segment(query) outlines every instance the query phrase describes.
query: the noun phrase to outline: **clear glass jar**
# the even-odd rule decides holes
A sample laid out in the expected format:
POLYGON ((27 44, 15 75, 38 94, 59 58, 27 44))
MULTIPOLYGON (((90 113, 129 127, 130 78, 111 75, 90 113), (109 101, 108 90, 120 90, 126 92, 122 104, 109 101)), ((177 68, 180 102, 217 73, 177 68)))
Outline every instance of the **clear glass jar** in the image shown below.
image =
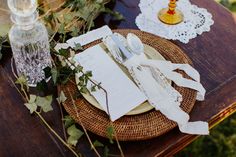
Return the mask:
POLYGON ((8 5, 12 12, 11 18, 14 24, 9 32, 9 37, 15 63, 18 75, 25 75, 28 81, 28 85, 34 87, 43 79, 45 79, 45 77, 43 69, 47 67, 51 67, 51 63, 50 48, 48 39, 48 35, 47 31, 45 27, 38 19, 38 14, 35 6, 37 5, 35 0, 8 0, 8 5), (21 5, 19 8, 19 3, 21 5))

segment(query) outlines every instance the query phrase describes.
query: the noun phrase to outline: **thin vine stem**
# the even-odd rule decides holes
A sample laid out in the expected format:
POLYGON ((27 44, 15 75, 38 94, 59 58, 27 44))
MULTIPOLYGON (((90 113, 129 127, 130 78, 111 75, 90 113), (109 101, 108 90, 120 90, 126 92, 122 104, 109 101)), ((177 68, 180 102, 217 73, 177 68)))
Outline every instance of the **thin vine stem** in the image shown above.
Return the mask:
POLYGON ((60 140, 63 144, 64 145, 77 157, 81 157, 81 155, 76 153, 70 146, 70 145, 65 142, 52 128, 46 121, 39 112, 35 112, 37 115, 46 126, 56 137, 60 140))
MULTIPOLYGON (((80 154, 78 154, 71 148, 69 144, 64 141, 53 129, 46 121, 42 116, 40 113, 41 113, 41 111, 39 112, 35 111, 34 113, 37 115, 50 131, 61 141, 63 145, 64 145, 77 157, 82 157, 82 155, 80 154)), ((13 85, 14 87, 21 96, 25 102, 28 102, 29 100, 29 98, 27 94, 25 93, 27 93, 24 88, 21 88, 21 90, 17 87, 15 83, 12 79, 8 74, 7 72, 7 76, 13 85), (23 91, 23 95, 22 93, 23 91)), ((11 67, 13 74, 17 79, 17 76, 14 71, 14 69, 15 68, 11 67)), ((3 68, 2 69, 5 71, 3 68)), ((11 65, 12 67, 12 64, 11 65)))
POLYGON ((66 130, 63 119, 64 115, 62 110, 61 103, 58 102, 57 104, 58 104, 60 110, 61 118, 62 127, 64 136, 65 141, 67 138, 66 130))
POLYGON ((69 89, 67 87, 67 90, 69 94, 72 101, 73 106, 76 113, 76 117, 78 118, 79 122, 82 127, 87 138, 92 148, 98 157, 102 157, 101 156, 98 152, 94 145, 93 145, 92 141, 89 136, 86 129, 83 124, 79 114, 77 108, 75 104, 75 102, 71 93, 69 89))

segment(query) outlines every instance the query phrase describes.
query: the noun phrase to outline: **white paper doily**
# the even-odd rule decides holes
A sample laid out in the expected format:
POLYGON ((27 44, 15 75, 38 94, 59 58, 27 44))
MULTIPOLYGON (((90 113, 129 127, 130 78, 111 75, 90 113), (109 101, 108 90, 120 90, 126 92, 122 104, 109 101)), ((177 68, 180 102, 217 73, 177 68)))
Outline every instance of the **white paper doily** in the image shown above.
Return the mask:
POLYGON ((214 21, 212 20, 212 16, 206 9, 197 7, 196 5, 192 5, 189 0, 179 0, 177 3, 177 8, 183 12, 184 16, 184 21, 179 24, 175 25, 168 25, 163 23, 158 19, 157 15, 159 11, 163 8, 165 8, 168 6, 169 0, 140 0, 140 4, 139 5, 141 12, 142 13, 138 15, 136 19, 136 24, 140 30, 148 32, 162 37, 167 39, 178 40, 184 43, 188 43, 190 39, 194 38, 198 35, 200 35, 204 32, 206 32, 210 31, 210 26, 213 25, 214 21))

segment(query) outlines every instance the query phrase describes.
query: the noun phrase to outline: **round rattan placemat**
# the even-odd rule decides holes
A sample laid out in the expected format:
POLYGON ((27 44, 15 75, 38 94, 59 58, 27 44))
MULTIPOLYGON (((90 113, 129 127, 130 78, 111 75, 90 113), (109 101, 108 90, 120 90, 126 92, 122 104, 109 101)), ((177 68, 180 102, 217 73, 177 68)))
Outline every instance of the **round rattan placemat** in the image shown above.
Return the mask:
MULTIPOLYGON (((163 115, 160 112, 153 109, 153 110, 142 114, 131 116, 124 116, 114 122, 114 126, 118 139, 122 141, 137 140, 143 140, 153 138, 161 135, 167 132, 178 125, 174 122, 169 120, 163 115)), ((66 110, 77 123, 81 124, 88 130, 100 136, 107 137, 107 128, 110 123, 109 119, 106 113, 89 104, 84 98, 76 98, 75 103, 77 111, 76 111, 71 99, 70 98, 70 94, 73 95, 77 92, 77 86, 73 83, 70 82, 64 85, 59 88, 64 91, 65 95, 68 99, 62 104, 66 110)), ((166 40, 151 34, 137 30, 123 29, 118 30, 114 30, 114 31, 126 36, 129 33, 133 33, 140 37, 141 40, 146 44, 154 48, 163 56, 174 63, 186 63, 191 64, 190 60, 180 48, 174 44, 166 40)), ((183 88, 173 85, 175 89, 179 91, 182 95, 183 99, 181 107, 185 112, 189 113, 192 109, 195 103, 196 92, 187 88, 183 88)), ((96 41, 86 46, 88 48, 102 41, 96 41)), ((179 72, 186 76, 186 75, 180 71, 179 72)))

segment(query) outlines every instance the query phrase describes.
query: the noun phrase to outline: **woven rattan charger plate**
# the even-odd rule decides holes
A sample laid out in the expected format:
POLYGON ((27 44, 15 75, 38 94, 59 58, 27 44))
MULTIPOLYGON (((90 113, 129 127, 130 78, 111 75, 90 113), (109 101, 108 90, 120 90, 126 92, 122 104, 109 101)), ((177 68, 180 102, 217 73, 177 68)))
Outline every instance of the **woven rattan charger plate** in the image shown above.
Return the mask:
MULTIPOLYGON (((159 136, 169 131, 178 125, 174 121, 169 120, 163 115, 160 112, 153 109, 153 110, 142 114, 131 116, 124 116, 114 122, 114 126, 118 139, 122 141, 138 140, 142 140, 149 139, 159 136)), ((74 94, 77 92, 77 86, 73 83, 69 83, 59 88, 64 91, 65 95, 68 99, 62 104, 66 110, 72 117, 76 122, 80 124, 82 123, 86 129, 100 136, 107 137, 107 132, 106 130, 110 123, 109 119, 106 113, 89 104, 84 98, 77 98, 75 101, 77 112, 74 107, 69 93, 74 94)), ((117 32, 125 36, 129 33, 133 33, 137 35, 142 41, 144 43, 154 48, 163 56, 174 63, 184 63, 191 64, 190 60, 184 53, 181 49, 172 43, 166 40, 151 34, 137 30, 123 29, 118 30, 114 30, 114 32, 117 32)), ((181 93, 183 97, 181 108, 188 113, 191 111, 195 103, 196 93, 195 91, 190 89, 178 87, 175 85, 172 86, 181 93)), ((84 47, 87 48, 92 46, 101 42, 102 41, 96 41, 84 47)), ((184 73, 180 72, 185 76, 187 76, 184 73)))

